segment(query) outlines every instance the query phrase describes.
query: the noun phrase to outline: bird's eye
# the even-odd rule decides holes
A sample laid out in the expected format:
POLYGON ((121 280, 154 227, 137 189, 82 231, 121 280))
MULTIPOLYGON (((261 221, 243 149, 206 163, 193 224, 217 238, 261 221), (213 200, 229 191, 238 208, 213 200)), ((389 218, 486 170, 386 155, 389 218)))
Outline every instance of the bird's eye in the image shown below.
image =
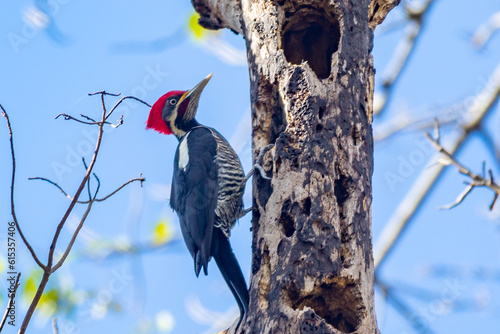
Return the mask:
POLYGON ((170 101, 171 106, 172 105, 176 105, 177 101, 178 100, 172 99, 170 101))

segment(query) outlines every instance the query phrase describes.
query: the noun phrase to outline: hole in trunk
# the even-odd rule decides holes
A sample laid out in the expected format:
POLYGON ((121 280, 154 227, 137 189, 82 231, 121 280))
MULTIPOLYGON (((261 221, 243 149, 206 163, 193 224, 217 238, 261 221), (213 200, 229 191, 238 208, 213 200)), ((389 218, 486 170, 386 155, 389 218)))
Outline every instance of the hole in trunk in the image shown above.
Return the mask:
POLYGON ((292 282, 288 284, 283 288, 284 296, 284 303, 294 309, 298 309, 303 310, 306 306, 310 308, 319 316, 335 328, 342 333, 353 333, 358 329, 366 315, 366 311, 358 284, 349 278, 335 277, 317 285, 311 292, 306 293, 292 282))
POLYGON ((330 15, 322 10, 308 6, 304 6, 293 13, 286 13, 287 21, 284 25, 281 38, 281 46, 288 62, 299 66, 303 61, 307 61, 309 65, 319 78, 322 79, 329 77, 331 70, 332 55, 338 50, 340 38, 340 30, 339 23, 336 17, 330 15))

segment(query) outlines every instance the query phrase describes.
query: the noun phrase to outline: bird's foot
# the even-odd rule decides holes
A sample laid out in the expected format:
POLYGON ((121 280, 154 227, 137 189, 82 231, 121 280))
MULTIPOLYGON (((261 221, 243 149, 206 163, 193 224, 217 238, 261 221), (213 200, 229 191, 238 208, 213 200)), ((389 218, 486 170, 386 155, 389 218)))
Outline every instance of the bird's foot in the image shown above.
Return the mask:
POLYGON ((263 169, 262 165, 262 161, 265 154, 273 148, 274 148, 275 144, 270 144, 266 146, 260 151, 255 163, 250 171, 247 175, 242 183, 242 187, 244 186, 249 179, 254 173, 258 171, 262 178, 269 180, 272 178, 266 175, 266 171, 263 169))
POLYGON ((239 215, 238 219, 244 218, 243 217, 253 210, 253 207, 251 207, 247 209, 243 209, 240 213, 240 217, 239 215))

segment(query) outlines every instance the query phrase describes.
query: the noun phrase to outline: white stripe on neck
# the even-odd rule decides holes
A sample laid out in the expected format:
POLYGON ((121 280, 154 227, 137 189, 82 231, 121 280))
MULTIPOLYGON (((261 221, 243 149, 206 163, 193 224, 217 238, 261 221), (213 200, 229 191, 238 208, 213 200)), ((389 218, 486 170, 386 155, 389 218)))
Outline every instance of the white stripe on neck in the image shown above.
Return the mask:
POLYGON ((187 140, 189 135, 189 131, 184 137, 179 145, 179 159, 178 166, 181 170, 185 171, 189 162, 189 152, 187 140))

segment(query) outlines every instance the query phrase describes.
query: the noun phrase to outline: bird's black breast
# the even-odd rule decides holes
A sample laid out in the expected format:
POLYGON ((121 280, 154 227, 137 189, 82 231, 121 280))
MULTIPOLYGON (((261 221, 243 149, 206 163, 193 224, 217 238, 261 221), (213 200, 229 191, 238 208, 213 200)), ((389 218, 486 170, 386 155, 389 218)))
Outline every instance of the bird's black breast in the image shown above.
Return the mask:
POLYGON ((199 271, 202 265, 205 269, 210 257, 210 250, 212 235, 215 219, 215 210, 217 205, 218 183, 218 168, 215 160, 217 148, 217 144, 210 130, 204 127, 197 127, 187 133, 180 141, 175 156, 173 178, 171 192, 170 205, 178 214, 182 233, 187 246, 195 261, 195 270, 199 271))

